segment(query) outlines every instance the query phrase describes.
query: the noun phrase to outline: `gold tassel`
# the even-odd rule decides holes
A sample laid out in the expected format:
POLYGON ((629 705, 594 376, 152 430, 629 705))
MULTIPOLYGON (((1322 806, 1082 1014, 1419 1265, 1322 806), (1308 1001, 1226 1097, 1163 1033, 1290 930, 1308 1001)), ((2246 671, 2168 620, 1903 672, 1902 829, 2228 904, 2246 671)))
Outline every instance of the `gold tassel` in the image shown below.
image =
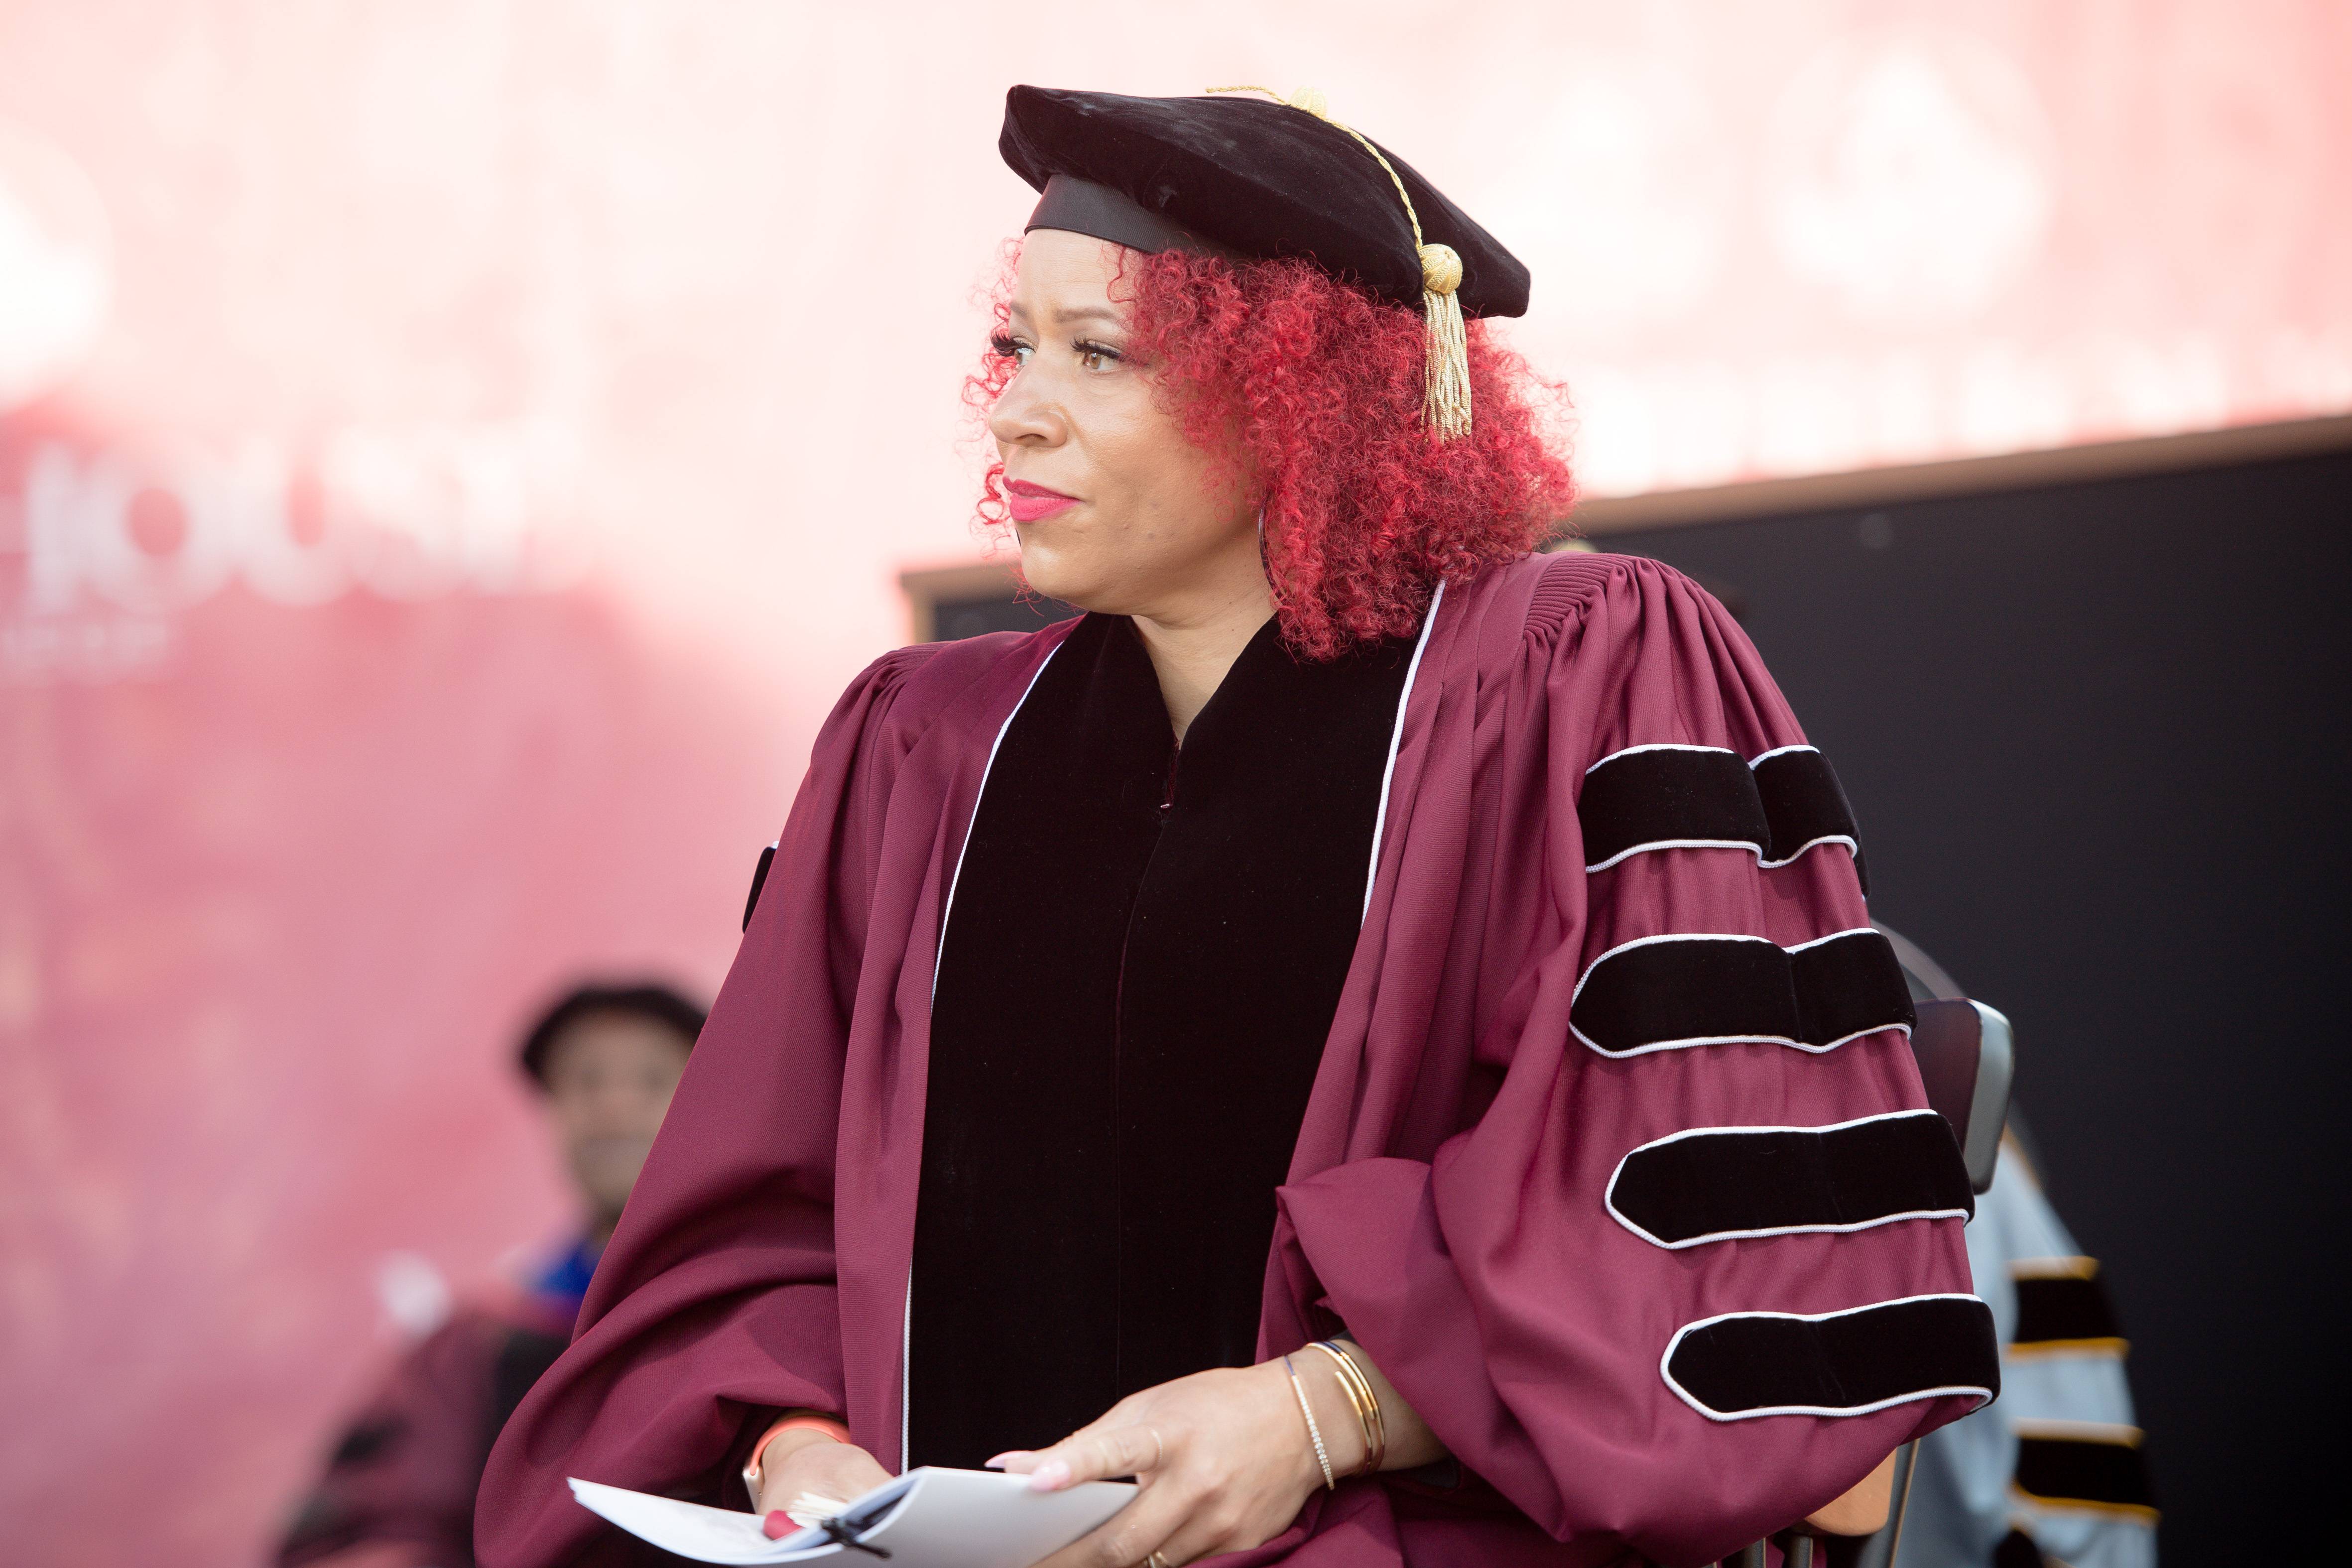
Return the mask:
POLYGON ((1314 88, 1302 88, 1286 97, 1259 85, 1207 89, 1208 93, 1259 92, 1324 120, 1358 141, 1389 175, 1407 212, 1424 282, 1423 303, 1426 335, 1423 413, 1425 426, 1440 443, 1468 434, 1472 427, 1472 402, 1467 363, 1466 330, 1456 294, 1464 274, 1459 254, 1443 244, 1425 244, 1412 201, 1390 162, 1368 138, 1329 115, 1325 95, 1314 88))
POLYGON ((1423 422, 1440 442, 1469 434, 1472 426, 1471 394, 1467 361, 1466 331, 1456 293, 1464 272, 1458 255, 1450 246, 1435 244, 1418 246, 1424 285, 1423 304, 1427 340, 1423 422))

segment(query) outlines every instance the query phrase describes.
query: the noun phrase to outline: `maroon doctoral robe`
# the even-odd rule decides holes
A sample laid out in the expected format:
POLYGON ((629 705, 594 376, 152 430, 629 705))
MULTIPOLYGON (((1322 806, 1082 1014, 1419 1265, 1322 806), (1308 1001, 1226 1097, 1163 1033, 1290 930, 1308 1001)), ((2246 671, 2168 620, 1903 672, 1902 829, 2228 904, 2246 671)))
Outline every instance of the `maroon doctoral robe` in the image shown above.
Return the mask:
MULTIPOLYGON (((1851 816, 1746 638, 1711 598, 1664 566, 1627 557, 1530 557, 1447 586, 1427 622, 1403 695, 1362 928, 1291 1159, 1268 1262, 1259 1351, 1277 1354, 1342 1322, 1470 1474, 1457 1489, 1360 1479, 1312 1498, 1290 1531, 1232 1562, 1309 1565, 1702 1563, 1791 1521, 1848 1490, 1898 1444, 1975 1408, 1998 1385, 1990 1315, 1972 1296, 1960 1226, 1971 1204, 1949 1133, 1926 1106, 1905 1038, 1909 1002, 1884 940, 1868 932, 1851 816)), ((886 1467, 901 1463, 908 1297, 923 1133, 929 1008, 948 901, 997 741, 1069 627, 895 652, 855 682, 824 728, 736 962, 564 1355, 526 1399, 494 1451, 477 1512, 479 1558, 492 1568, 552 1568, 599 1528, 568 1496, 565 1476, 717 1500, 769 1410, 801 1406, 837 1412, 886 1467)))

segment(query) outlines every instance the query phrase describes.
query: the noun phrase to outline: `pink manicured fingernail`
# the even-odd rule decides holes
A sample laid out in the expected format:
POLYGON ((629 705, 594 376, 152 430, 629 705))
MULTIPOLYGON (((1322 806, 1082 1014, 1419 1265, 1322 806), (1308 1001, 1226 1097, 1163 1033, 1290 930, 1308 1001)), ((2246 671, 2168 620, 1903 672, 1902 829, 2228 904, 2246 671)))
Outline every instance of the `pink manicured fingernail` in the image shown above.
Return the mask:
POLYGON ((762 1521, 763 1534, 771 1539, 781 1539, 794 1533, 801 1528, 783 1511, 772 1511, 766 1513, 762 1521))
POLYGON ((1064 1461, 1055 1458, 1040 1464, 1031 1474, 1029 1479, 1030 1490, 1040 1491, 1058 1490, 1068 1483, 1070 1477, 1069 1466, 1064 1461))
POLYGON ((1006 1462, 1026 1451, 1014 1450, 1002 1453, 988 1459, 983 1462, 983 1469, 1001 1470, 1005 1468, 1006 1462))

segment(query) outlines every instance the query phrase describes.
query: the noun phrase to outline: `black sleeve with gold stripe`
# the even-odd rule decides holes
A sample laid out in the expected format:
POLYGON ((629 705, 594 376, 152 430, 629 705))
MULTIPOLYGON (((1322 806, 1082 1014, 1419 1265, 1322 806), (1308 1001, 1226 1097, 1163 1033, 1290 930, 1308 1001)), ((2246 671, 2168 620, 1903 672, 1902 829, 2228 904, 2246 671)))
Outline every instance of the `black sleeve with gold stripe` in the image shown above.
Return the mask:
POLYGON ((2085 1257, 2021 1260, 2011 1266, 2018 1303, 2018 1322, 2010 1350, 2021 1355, 2066 1353, 2122 1354, 2127 1346, 2110 1300, 2098 1275, 2097 1260, 2085 1257))
POLYGON ((2032 1501, 2047 1508, 2107 1511, 2154 1519, 2156 1511, 2148 1470, 2137 1427, 2089 1423, 2018 1422, 2019 1450, 2014 1480, 2016 1490, 2032 1501))

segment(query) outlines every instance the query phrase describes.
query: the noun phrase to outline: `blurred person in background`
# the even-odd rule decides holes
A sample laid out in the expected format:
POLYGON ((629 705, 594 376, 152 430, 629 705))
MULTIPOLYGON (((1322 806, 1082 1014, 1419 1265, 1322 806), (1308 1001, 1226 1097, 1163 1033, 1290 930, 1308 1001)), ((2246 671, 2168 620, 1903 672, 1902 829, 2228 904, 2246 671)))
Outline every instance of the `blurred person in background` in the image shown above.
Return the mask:
POLYGON ((1966 1233, 1976 1291, 1991 1308, 2004 1353, 2002 1397, 1997 1404, 1929 1435, 1920 1445, 1895 1560, 1898 1568, 2153 1568, 2158 1559, 2157 1512, 2126 1364, 2127 1345, 2095 1258, 2085 1256, 2047 1197, 2012 1108, 1992 1184, 1966 1233))
MULTIPOLYGON (((1965 1232, 1975 1292, 1990 1309, 2004 1361, 2000 1400, 1926 1437, 1918 1445, 1896 1542, 1895 1568, 2155 1568, 2157 1512, 2126 1364, 2127 1346, 2095 1259, 2084 1255, 2044 1192, 2020 1111, 2009 1104, 1991 1182, 1965 1232)), ((1968 994, 1942 967, 1908 939, 1881 925, 1898 955, 1915 1001, 1961 998, 1968 994)))
POLYGON ((529 1279, 499 1298, 464 1307, 405 1354, 342 1435, 318 1485, 304 1501, 278 1552, 282 1568, 470 1568, 475 1499, 490 1446, 522 1396, 568 1343, 593 1272, 645 1163, 704 1021, 704 1009, 667 986, 640 984, 580 986, 550 1007, 526 1037, 519 1055, 520 1069, 538 1086, 584 1216, 578 1235, 529 1279))

